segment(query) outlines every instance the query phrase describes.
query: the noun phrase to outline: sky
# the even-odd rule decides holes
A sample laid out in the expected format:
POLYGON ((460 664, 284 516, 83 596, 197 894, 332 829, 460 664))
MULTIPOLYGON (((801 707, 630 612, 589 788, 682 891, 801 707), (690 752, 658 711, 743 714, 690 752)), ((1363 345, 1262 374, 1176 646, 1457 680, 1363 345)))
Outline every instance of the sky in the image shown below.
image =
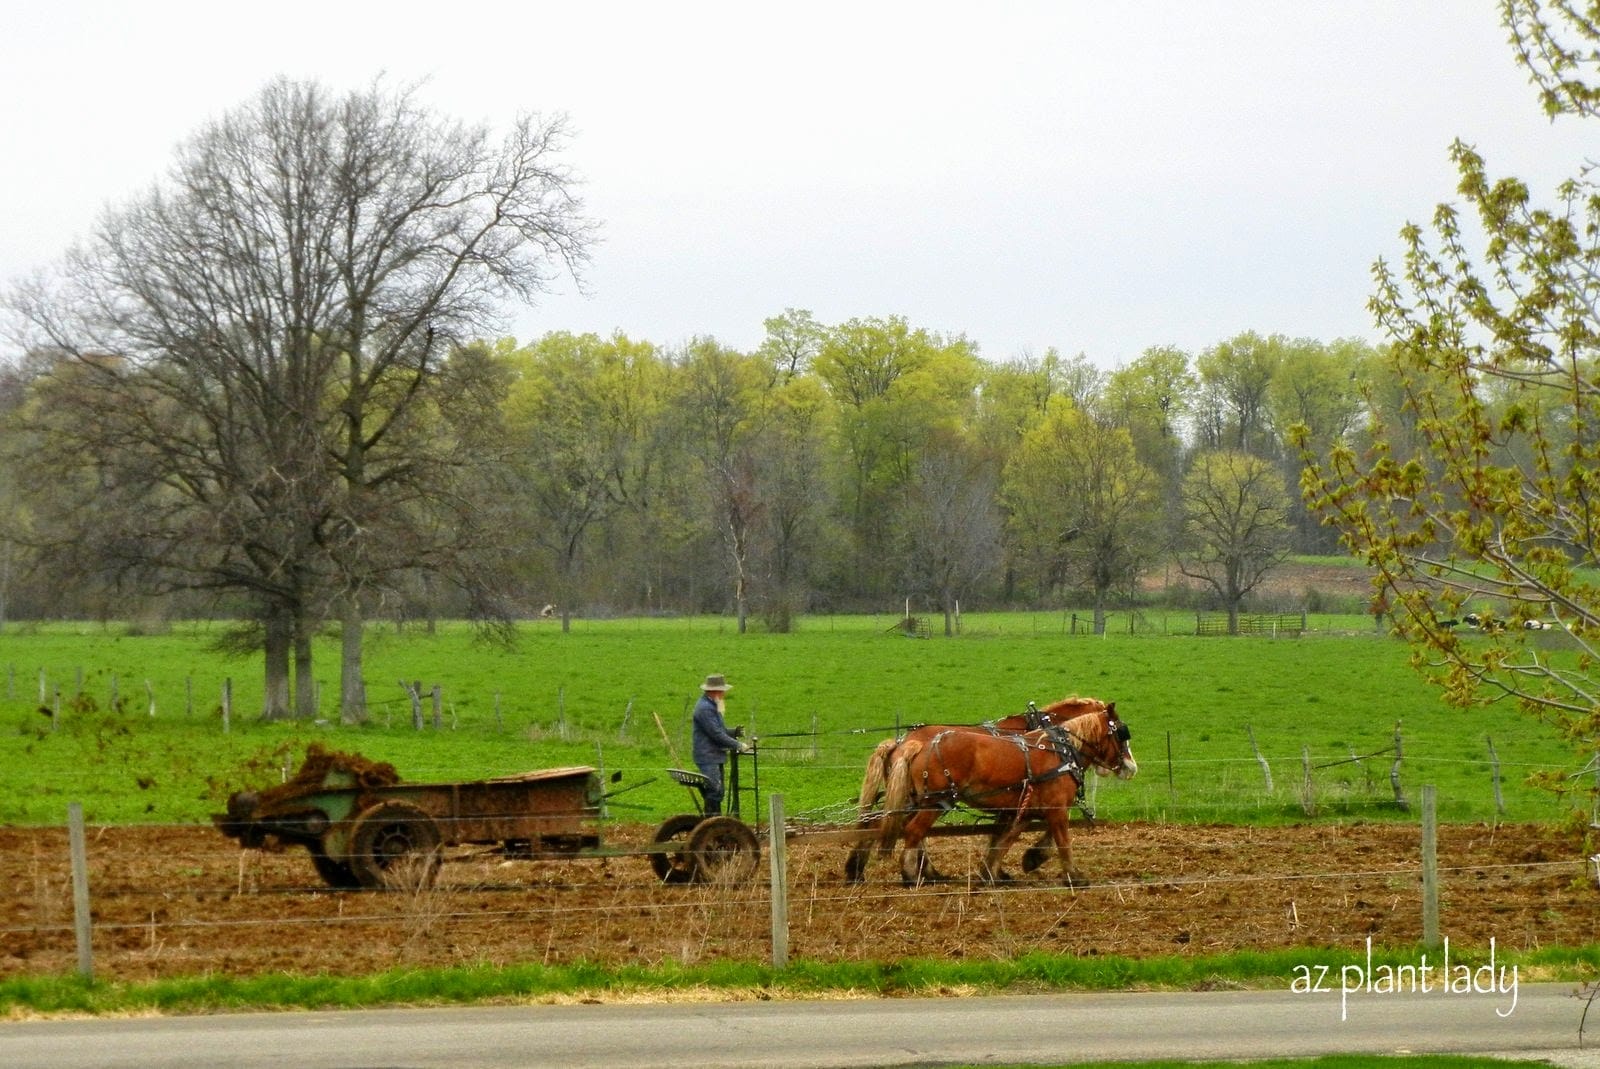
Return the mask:
POLYGON ((1381 341, 1366 309, 1373 260, 1400 256, 1399 229, 1455 195, 1448 146, 1458 137, 1478 147, 1493 174, 1519 175, 1543 199, 1584 164, 1597 131, 1546 118, 1504 39, 1493 0, 1151 0, 1024 2, 543 3, 276 2, 269 4, 0 0, 0 284, 43 268, 88 233, 99 213, 150 189, 186 138, 281 75, 350 90, 381 77, 418 86, 417 99, 441 114, 503 130, 519 113, 565 114, 575 134, 565 153, 601 235, 580 288, 567 278, 531 307, 508 307, 501 331, 525 341, 551 330, 625 334, 671 347, 701 335, 744 350, 760 344, 765 319, 796 307, 826 324, 896 314, 927 330, 966 337, 993 361, 1057 349, 1113 368, 1160 344, 1199 352, 1241 332, 1381 341))

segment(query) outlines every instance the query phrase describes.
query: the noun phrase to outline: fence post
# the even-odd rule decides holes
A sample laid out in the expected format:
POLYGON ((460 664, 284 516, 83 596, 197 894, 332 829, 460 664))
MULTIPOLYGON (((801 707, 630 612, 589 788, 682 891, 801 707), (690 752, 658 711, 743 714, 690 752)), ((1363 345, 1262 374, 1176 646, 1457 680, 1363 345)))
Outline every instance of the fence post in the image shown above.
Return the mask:
POLYGON ((231 676, 224 679, 222 695, 222 711, 223 731, 226 735, 230 732, 232 688, 231 676))
POLYGON ((156 715, 156 701, 153 686, 150 680, 144 680, 148 701, 148 716, 153 719, 156 715))
POLYGON ((73 802, 68 805, 69 844, 73 890, 74 926, 79 974, 86 979, 93 979, 93 963, 90 903, 89 897, 83 810, 81 803, 73 802))
POLYGON ((1308 745, 1302 745, 1303 777, 1301 791, 1301 803, 1303 812, 1308 816, 1316 816, 1316 806, 1311 764, 1308 745))
POLYGON ((56 732, 58 728, 61 706, 61 692, 59 686, 55 688, 51 719, 51 731, 56 732))
POLYGON ((1498 756, 1491 737, 1486 735, 1486 740, 1490 757, 1491 764, 1493 793, 1497 815, 1503 816, 1505 812, 1502 793, 1500 767, 1498 756))
POLYGON ((1397 807, 1403 811, 1409 811, 1409 805, 1403 793, 1400 781, 1400 769, 1403 757, 1402 744, 1401 721, 1397 721, 1395 726, 1394 739, 1395 758, 1390 771, 1390 777, 1397 807))
POLYGON ((421 680, 408 684, 402 680, 399 684, 410 698, 413 730, 421 731, 423 725, 420 692, 421 680))
POLYGON ((46 701, 48 692, 47 689, 47 682, 46 671, 42 666, 39 670, 39 682, 38 686, 39 692, 39 701, 41 705, 46 701))
POLYGON ((1266 793, 1271 794, 1273 791, 1273 782, 1269 764, 1262 754, 1256 743, 1251 726, 1247 724, 1246 729, 1252 749, 1264 775, 1266 793))
POLYGON ((441 685, 436 683, 432 687, 431 691, 432 713, 432 724, 435 731, 441 730, 442 690, 441 685))
POLYGON ((1423 945, 1429 948, 1440 946, 1438 885, 1436 792, 1434 785, 1424 785, 1421 789, 1422 827, 1422 909, 1423 945))
POLYGON ((565 707, 564 684, 558 688, 558 699, 557 722, 559 738, 564 741, 567 739, 567 726, 565 716, 565 707))
POLYGON ((787 891, 787 844, 783 798, 782 793, 774 793, 769 796, 770 821, 769 828, 769 854, 771 870, 771 908, 772 964, 775 969, 784 969, 787 964, 789 929, 787 891))

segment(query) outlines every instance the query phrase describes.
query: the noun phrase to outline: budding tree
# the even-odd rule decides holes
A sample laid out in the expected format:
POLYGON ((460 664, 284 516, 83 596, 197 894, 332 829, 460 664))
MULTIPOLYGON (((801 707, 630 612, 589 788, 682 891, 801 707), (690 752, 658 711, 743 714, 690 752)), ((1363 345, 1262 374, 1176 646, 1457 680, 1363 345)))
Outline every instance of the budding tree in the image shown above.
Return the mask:
MULTIPOLYGON (((1307 448, 1303 486, 1308 502, 1339 528, 1347 545, 1376 569, 1376 600, 1393 611, 1397 630, 1414 644, 1416 661, 1461 706, 1509 698, 1553 724, 1591 764, 1600 727, 1600 677, 1595 670, 1600 623, 1600 587, 1594 579, 1600 536, 1600 187, 1590 166, 1559 187, 1552 205, 1538 205, 1523 181, 1493 178, 1477 150, 1458 141, 1452 148, 1463 209, 1440 204, 1429 227, 1407 225, 1399 263, 1378 262, 1372 309, 1391 339, 1386 357, 1403 390, 1405 427, 1379 417, 1361 448, 1347 441, 1322 458, 1307 448), (1472 612, 1488 623, 1487 633, 1464 633, 1450 625, 1472 612)), ((1600 95, 1592 78, 1600 61, 1600 25, 1568 5, 1505 0, 1501 11, 1520 60, 1532 75, 1549 113, 1594 118, 1600 95)), ((1563 770, 1544 777, 1556 789, 1591 788, 1595 779, 1563 770)))

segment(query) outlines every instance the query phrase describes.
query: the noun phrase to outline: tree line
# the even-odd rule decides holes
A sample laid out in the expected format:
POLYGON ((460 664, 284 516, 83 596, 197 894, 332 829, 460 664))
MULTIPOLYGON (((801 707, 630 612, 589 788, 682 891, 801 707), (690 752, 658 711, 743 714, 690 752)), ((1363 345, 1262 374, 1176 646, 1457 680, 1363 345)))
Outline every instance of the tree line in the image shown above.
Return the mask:
POLYGON ((506 302, 533 299, 558 274, 581 276, 594 234, 563 158, 565 120, 528 115, 502 135, 438 117, 382 84, 337 97, 318 84, 279 80, 181 145, 166 181, 106 213, 55 269, 11 285, 3 301, 12 349, 0 367, 0 620, 65 616, 212 615, 243 621, 229 641, 264 654, 268 716, 308 715, 313 705, 312 637, 333 626, 341 638, 341 710, 361 719, 362 630, 368 618, 470 617, 498 635, 548 602, 569 623, 572 613, 719 612, 781 632, 806 611, 876 608, 913 596, 951 622, 956 606, 1090 605, 1098 631, 1109 607, 1133 601, 1156 570, 1175 566, 1234 620, 1251 591, 1288 552, 1336 552, 1340 542, 1295 492, 1307 460, 1384 448, 1404 463, 1427 446, 1400 345, 1242 333, 1194 353, 1158 345, 1116 369, 1055 350, 986 360, 973 342, 884 315, 828 324, 797 308, 766 320, 762 343, 744 352, 703 336, 672 347, 626 336, 554 333, 523 344, 494 332, 506 302))

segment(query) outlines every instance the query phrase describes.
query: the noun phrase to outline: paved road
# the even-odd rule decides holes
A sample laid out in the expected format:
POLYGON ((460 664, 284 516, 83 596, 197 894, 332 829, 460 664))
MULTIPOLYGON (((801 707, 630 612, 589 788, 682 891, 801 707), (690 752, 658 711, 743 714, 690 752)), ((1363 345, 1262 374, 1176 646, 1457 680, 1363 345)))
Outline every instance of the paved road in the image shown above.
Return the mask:
POLYGON ((1564 1065, 1600 1069, 1593 1019, 1588 1050, 1576 1050, 1584 1004, 1571 984, 1521 984, 1513 1010, 1510 994, 1354 994, 1342 1006, 1339 992, 1297 994, 1287 991, 1089 994, 855 1001, 501 1007, 0 1023, 0 1065, 22 1069, 278 1067, 300 1069, 376 1069, 555 1066, 659 1069, 875 1067, 963 1062, 1051 1063, 1076 1060, 1304 1056, 1333 1052, 1502 1052, 1553 1058, 1564 1065))

